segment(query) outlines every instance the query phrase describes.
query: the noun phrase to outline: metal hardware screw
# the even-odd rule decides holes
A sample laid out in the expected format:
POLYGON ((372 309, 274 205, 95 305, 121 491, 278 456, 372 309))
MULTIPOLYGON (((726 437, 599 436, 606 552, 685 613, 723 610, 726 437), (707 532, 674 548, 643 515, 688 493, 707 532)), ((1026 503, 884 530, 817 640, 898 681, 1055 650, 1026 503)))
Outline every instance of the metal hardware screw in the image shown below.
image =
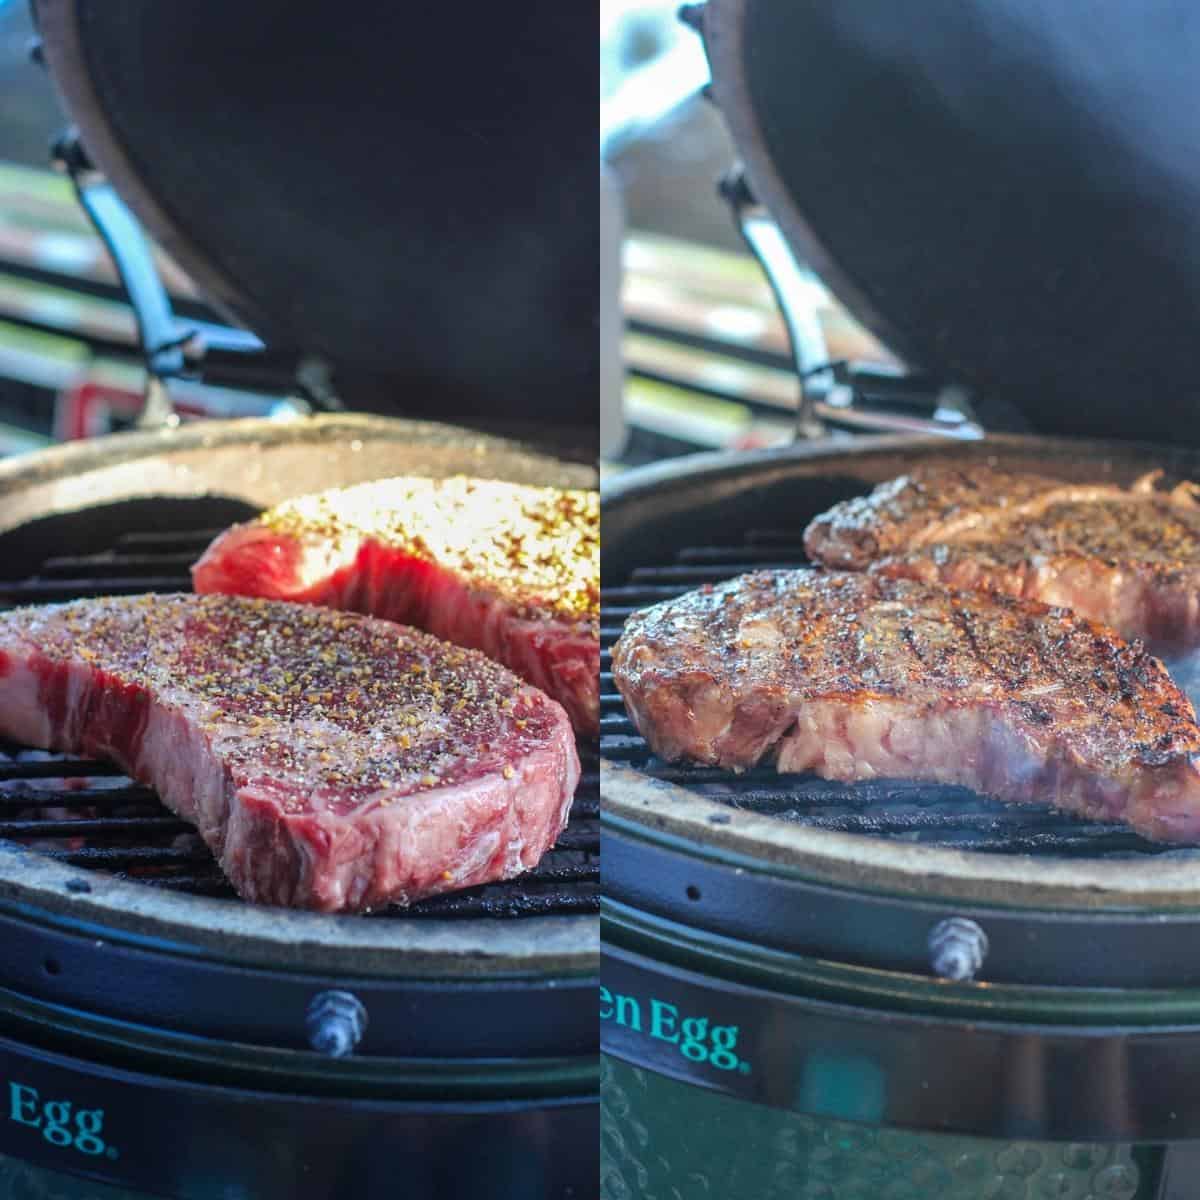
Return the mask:
POLYGON ((346 991, 329 990, 316 994, 309 1004, 306 1015, 306 1028, 309 1044, 316 1051, 331 1057, 340 1058, 352 1053, 362 1039, 367 1027, 367 1010, 356 996, 346 991))
POLYGON ((93 169, 93 165, 87 152, 83 146, 77 129, 73 126, 69 126, 58 134, 51 142, 51 159, 56 168, 70 172, 86 172, 93 169))
POLYGON ((717 189, 719 196, 735 209, 735 219, 742 208, 755 205, 756 201, 742 165, 738 163, 727 170, 718 180, 717 189))
POLYGON ((930 932, 928 940, 931 968, 938 977, 956 981, 970 981, 981 968, 988 952, 988 939, 982 928, 972 920, 960 917, 951 917, 938 922, 930 932))

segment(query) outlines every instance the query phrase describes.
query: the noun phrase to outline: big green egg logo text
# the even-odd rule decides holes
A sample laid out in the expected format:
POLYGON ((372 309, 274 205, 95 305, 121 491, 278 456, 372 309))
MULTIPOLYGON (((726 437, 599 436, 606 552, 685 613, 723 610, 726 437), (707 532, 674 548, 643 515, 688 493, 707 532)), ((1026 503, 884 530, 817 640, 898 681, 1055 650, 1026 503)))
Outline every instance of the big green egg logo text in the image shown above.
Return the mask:
POLYGON ((750 1074, 750 1064, 739 1058, 736 1052, 740 1030, 738 1025, 716 1025, 706 1016, 683 1016, 676 1005, 657 998, 644 999, 631 995, 614 992, 601 985, 599 1017, 602 1022, 607 1021, 648 1037, 674 1046, 682 1057, 692 1063, 708 1065, 720 1071, 735 1071, 742 1074, 750 1074))
POLYGON ((43 1099, 36 1088, 21 1083, 9 1081, 8 1116, 10 1121, 39 1132, 42 1139, 53 1145, 71 1149, 85 1156, 102 1156, 115 1160, 119 1156, 116 1148, 106 1143, 103 1136, 104 1110, 75 1108, 69 1099, 43 1099))

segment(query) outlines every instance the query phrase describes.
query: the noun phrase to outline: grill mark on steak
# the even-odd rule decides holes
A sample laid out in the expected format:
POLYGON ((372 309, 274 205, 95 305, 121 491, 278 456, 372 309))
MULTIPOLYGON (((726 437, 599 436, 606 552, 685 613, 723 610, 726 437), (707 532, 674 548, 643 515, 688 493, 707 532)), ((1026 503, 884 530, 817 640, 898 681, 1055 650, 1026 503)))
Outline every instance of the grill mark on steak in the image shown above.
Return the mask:
POLYGON ((1111 484, 1077 484, 983 467, 970 476, 955 467, 928 466, 878 486, 871 494, 845 501, 811 522, 803 538, 811 558, 829 567, 871 571, 964 589, 996 591, 1065 607, 1113 627, 1125 637, 1144 639, 1155 653, 1171 655, 1200 646, 1200 505, 1196 485, 1182 484, 1167 492, 1157 488, 1158 472, 1126 488, 1111 484))
POLYGON ((368 909, 513 876, 535 865, 565 824, 580 770, 568 718, 557 704, 484 656, 403 626, 321 608, 237 597, 177 595, 101 599, 0 613, 0 734, 28 745, 109 759, 158 792, 165 805, 197 828, 237 891, 248 900, 330 911, 368 909))
POLYGON ((1007 686, 1012 686, 1013 681, 983 653, 975 633, 969 612, 965 608, 952 603, 951 611, 953 620, 964 634, 972 654, 980 664, 998 680, 1007 686))
POLYGON ((1200 730, 1190 703, 1146 649, 1064 609, 991 593, 952 593, 939 586, 884 575, 805 570, 757 572, 635 613, 613 649, 613 675, 632 720, 655 752, 668 760, 687 760, 739 771, 772 759, 781 772, 810 772, 839 781, 895 776, 967 786, 1003 801, 1050 803, 1090 817, 1124 821, 1146 836, 1171 842, 1200 839, 1200 730))
POLYGON ((305 496, 285 503, 219 536, 192 569, 197 592, 251 595, 354 611, 416 626, 456 644, 483 651, 559 701, 581 734, 596 735, 599 719, 599 504, 596 492, 524 486, 496 481, 456 477, 448 479, 395 478, 305 496))
MULTIPOLYGON (((1039 625, 1034 632, 1031 642, 1036 659, 1038 674, 1050 674, 1053 669, 1053 660, 1052 655, 1058 652, 1056 646, 1050 644, 1053 634, 1050 627, 1039 625)), ((1056 616, 1061 614, 1062 610, 1054 608, 1053 612, 1056 616)))

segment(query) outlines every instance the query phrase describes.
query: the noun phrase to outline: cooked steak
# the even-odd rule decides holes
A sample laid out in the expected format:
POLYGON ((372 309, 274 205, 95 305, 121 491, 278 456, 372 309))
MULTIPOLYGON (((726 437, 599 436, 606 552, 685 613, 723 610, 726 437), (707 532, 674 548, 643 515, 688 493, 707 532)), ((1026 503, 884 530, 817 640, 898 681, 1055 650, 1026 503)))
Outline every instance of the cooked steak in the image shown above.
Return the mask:
POLYGON ((772 759, 780 772, 810 772, 837 781, 889 777, 964 785, 1004 801, 1045 801, 1095 819, 1122 820, 1149 838, 1189 841, 1200 837, 1200 731, 1192 707, 1158 660, 1104 628, 1064 610, 1000 595, 962 592, 886 576, 803 570, 755 573, 657 605, 631 617, 613 652, 613 674, 633 720, 657 754, 740 770, 772 759))
POLYGON ((196 826, 238 892, 248 900, 328 911, 360 910, 513 876, 536 864, 564 826, 579 771, 570 724, 560 706, 477 652, 451 646, 419 631, 332 610, 236 597, 176 595, 91 600, 0 613, 0 734, 34 746, 107 758, 157 790, 165 805, 196 826))
POLYGON ((598 731, 599 621, 599 511, 597 494, 456 477, 448 480, 390 479, 308 496, 284 504, 218 538, 192 570, 196 590, 262 596, 361 612, 416 626, 459 645, 482 650, 563 704, 579 731, 593 735, 598 731))
POLYGON ((1147 476, 1128 489, 1109 484, 1068 484, 1044 477, 1019 475, 988 468, 928 467, 883 484, 867 496, 841 503, 808 525, 804 541, 810 557, 830 567, 871 570, 963 588, 992 590, 1071 608, 1079 614, 1110 625, 1127 638, 1143 638, 1154 652, 1170 656, 1200 646, 1200 506, 1190 483, 1167 492, 1156 490, 1156 475, 1147 476))

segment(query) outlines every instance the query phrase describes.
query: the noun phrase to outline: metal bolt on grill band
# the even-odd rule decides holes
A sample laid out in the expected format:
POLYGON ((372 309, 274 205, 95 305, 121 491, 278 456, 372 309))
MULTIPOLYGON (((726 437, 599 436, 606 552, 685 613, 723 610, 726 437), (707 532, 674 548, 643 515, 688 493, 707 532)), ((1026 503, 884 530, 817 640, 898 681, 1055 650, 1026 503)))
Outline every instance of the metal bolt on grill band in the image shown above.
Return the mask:
POLYGON ((982 967, 988 951, 988 939, 983 929, 970 918, 952 917, 938 922, 930 932, 929 943, 931 968, 936 976, 956 981, 970 981, 982 967))
POLYGON ((310 1046, 319 1053, 336 1058, 346 1057, 354 1051, 366 1031, 368 1016, 365 1006, 353 993, 342 990, 327 990, 317 994, 310 1003, 306 1015, 306 1029, 310 1046))

